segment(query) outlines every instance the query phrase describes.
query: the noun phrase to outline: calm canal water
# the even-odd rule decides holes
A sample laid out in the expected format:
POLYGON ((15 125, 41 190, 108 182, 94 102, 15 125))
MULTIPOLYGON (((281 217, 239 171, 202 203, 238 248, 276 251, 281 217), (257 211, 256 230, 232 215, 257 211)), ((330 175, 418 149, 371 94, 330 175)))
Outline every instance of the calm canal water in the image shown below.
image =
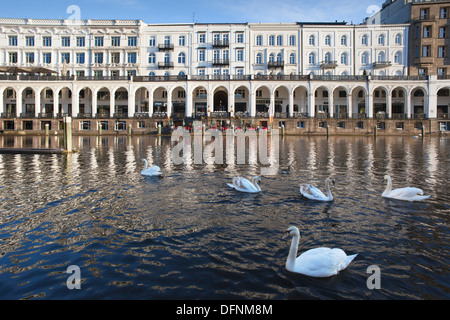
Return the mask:
MULTIPOLYGON (((450 138, 377 137, 306 137, 284 137, 279 142, 280 166, 291 165, 291 173, 262 176, 262 194, 240 194, 225 185, 237 174, 249 177, 260 174, 260 164, 251 160, 254 150, 250 150, 249 164, 196 164, 190 160, 178 165, 171 162, 171 137, 74 137, 74 145, 81 152, 71 155, 0 155, 0 299, 446 299, 450 298, 449 253, 450 192, 448 186, 450 171, 450 138), (359 254, 347 270, 332 278, 316 279, 287 272, 285 266, 291 240, 281 240, 285 229, 292 225, 298 226, 302 236, 299 252, 318 246, 340 247, 350 254, 359 254), (424 203, 407 203, 383 200, 381 194, 385 187, 383 180, 385 173, 392 176, 394 187, 418 186, 432 197, 424 203), (330 175, 336 178, 336 187, 332 189, 335 199, 332 203, 319 203, 304 199, 299 195, 299 184, 306 181, 324 189, 324 179, 330 175), (143 165, 142 158, 160 166, 165 173, 164 178, 147 178, 139 175, 143 165), (81 290, 69 290, 66 285, 70 265, 79 266, 81 275, 81 290), (381 289, 367 288, 368 268, 374 265, 380 268, 381 289)), ((21 146, 43 143, 43 137, 19 137, 21 146)), ((51 138, 50 147, 58 146, 57 138, 51 138)))

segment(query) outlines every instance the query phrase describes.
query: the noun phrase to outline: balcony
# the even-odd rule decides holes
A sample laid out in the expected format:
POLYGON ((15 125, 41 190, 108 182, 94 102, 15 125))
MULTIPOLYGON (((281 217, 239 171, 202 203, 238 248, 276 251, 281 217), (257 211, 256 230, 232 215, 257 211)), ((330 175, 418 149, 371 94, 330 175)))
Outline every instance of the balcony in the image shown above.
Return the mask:
POLYGON ((435 59, 432 57, 419 57, 414 59, 414 64, 419 65, 428 65, 433 64, 435 59))
POLYGON ((164 44, 159 44, 158 47, 159 51, 173 51, 174 49, 174 45, 170 43, 162 43, 164 44))
POLYGON ((11 119, 16 117, 16 114, 14 113, 1 113, 1 118, 11 119))
POLYGON ((222 66, 229 65, 229 59, 214 59, 212 63, 213 66, 222 66))
POLYGON ((227 40, 214 40, 212 44, 213 47, 228 47, 229 45, 229 41, 227 40))
POLYGON ((270 68, 283 68, 284 66, 284 61, 270 61, 267 63, 267 67, 270 68))
POLYGON ((320 67, 323 69, 334 69, 338 66, 337 61, 322 61, 320 67))
POLYGON ((392 65, 391 61, 378 61, 373 63, 373 68, 376 69, 387 68, 391 66, 392 65))
POLYGON ((174 63, 172 62, 164 61, 166 62, 158 62, 158 68, 161 69, 167 69, 172 68, 174 67, 174 63))

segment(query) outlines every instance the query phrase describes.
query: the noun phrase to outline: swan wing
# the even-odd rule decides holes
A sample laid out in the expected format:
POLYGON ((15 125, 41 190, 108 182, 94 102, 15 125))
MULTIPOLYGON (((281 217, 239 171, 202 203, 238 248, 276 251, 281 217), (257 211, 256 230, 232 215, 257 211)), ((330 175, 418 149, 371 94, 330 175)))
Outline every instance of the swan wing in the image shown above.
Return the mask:
POLYGON ((418 201, 427 199, 431 196, 423 196, 424 193, 422 189, 417 188, 413 187, 404 187, 406 188, 401 188, 395 189, 390 192, 386 194, 384 194, 385 197, 402 200, 414 201, 418 201))
POLYGON ((300 193, 304 196, 309 199, 316 200, 320 200, 327 199, 327 198, 324 193, 314 186, 309 184, 300 184, 300 193))
POLYGON ((297 272, 314 277, 329 277, 335 275, 340 271, 346 268, 356 255, 348 257, 342 249, 335 248, 333 249, 321 247, 309 250, 300 255, 296 260, 295 265, 296 272, 297 272))
POLYGON ((258 190, 256 189, 254 184, 247 179, 245 178, 241 178, 240 182, 241 184, 242 190, 246 192, 257 192, 258 190))

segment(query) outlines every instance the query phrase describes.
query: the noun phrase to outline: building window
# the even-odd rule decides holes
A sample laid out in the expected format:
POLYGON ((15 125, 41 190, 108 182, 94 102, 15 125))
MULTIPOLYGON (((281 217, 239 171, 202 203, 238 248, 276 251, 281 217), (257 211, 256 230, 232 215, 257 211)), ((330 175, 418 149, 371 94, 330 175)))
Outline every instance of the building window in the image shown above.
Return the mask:
POLYGON ((18 37, 16 36, 10 36, 8 37, 9 41, 9 46, 17 46, 18 44, 18 37))
POLYGON ((156 45, 156 37, 154 36, 150 36, 149 42, 149 46, 151 47, 155 47, 156 45))
POLYGON ((90 129, 90 121, 81 121, 80 124, 80 130, 85 131, 89 131, 90 129))
POLYGON ((418 70, 418 74, 423 76, 427 75, 427 70, 424 68, 419 68, 418 70))
POLYGON ((244 58, 243 49, 238 49, 237 52, 237 59, 235 60, 240 61, 244 61, 244 58))
POLYGON ((70 47, 70 37, 62 37, 61 40, 61 46, 64 47, 70 47))
POLYGON ((130 63, 135 64, 137 61, 137 53, 128 53, 127 56, 127 62, 130 63))
POLYGON ((70 53, 61 53, 61 62, 62 64, 65 60, 68 65, 70 62, 70 53))
POLYGON ((120 38, 119 36, 115 36, 111 38, 111 46, 116 47, 120 47, 120 38))
POLYGON ((201 32, 203 33, 198 33, 198 42, 204 44, 206 43, 206 33, 201 32))
POLYGON ((423 38, 431 38, 432 34, 432 30, 431 26, 424 26, 423 29, 423 38))
POLYGON ((398 53, 397 51, 394 57, 394 62, 397 64, 401 64, 402 62, 402 52, 399 51, 398 53))
POLYGON ((446 68, 438 68, 437 70, 437 74, 440 75, 446 75, 446 68))
POLYGON ((46 64, 51 64, 51 53, 43 53, 43 63, 46 64))
POLYGON ((444 46, 439 46, 438 49, 438 57, 441 58, 445 58, 446 56, 446 47, 444 46))
POLYGON ((259 52, 256 56, 256 64, 262 64, 262 54, 260 53, 259 52))
POLYGON ((316 62, 316 58, 315 53, 310 53, 308 58, 309 62, 309 64, 315 64, 316 62))
POLYGON ((126 129, 126 121, 116 121, 115 124, 115 130, 118 131, 125 131, 126 129))
POLYGON ((52 38, 50 37, 43 37, 43 46, 46 47, 51 47, 52 45, 52 38))
POLYGON ((422 46, 422 57, 431 57, 431 46, 422 46))
POLYGON ((260 35, 259 34, 256 38, 256 45, 258 46, 262 46, 262 43, 263 37, 260 35))
POLYGON ((85 47, 85 37, 77 37, 77 47, 85 47))
POLYGON ((447 27, 440 27, 439 30, 439 38, 446 38, 447 32, 447 27))
POLYGON ((129 36, 131 37, 128 37, 128 46, 131 47, 136 47, 137 45, 137 37, 133 36, 129 36))
POLYGON ((111 53, 111 63, 114 64, 119 64, 120 62, 120 53, 118 52, 113 52, 115 53, 111 53))
POLYGON ((385 62, 385 53, 383 52, 379 52, 377 56, 377 62, 380 63, 381 63, 385 62))
POLYGON ((401 34, 397 34, 395 37, 395 44, 398 45, 402 45, 402 36, 401 34))
POLYGON ((18 57, 17 52, 10 52, 9 55, 9 63, 13 63, 14 64, 18 62, 18 57))
POLYGON ((291 64, 295 64, 296 62, 295 55, 296 54, 292 53, 289 55, 289 63, 291 64))
POLYGON ((102 36, 96 36, 94 40, 94 41, 95 44, 93 44, 97 47, 103 47, 104 41, 104 37, 102 36))
POLYGON ((429 9, 427 8, 423 9, 420 9, 420 19, 423 20, 428 19, 429 17, 429 9))
POLYGON ((440 19, 447 19, 449 17, 448 12, 448 8, 441 8, 440 11, 440 19))
POLYGON ((35 39, 34 36, 28 36, 25 38, 26 42, 26 46, 29 47, 34 47, 35 43, 35 39))
POLYGON ((94 56, 94 63, 98 64, 102 64, 103 62, 103 53, 95 53, 94 56))
POLYGON ((347 46, 347 35, 346 37, 345 35, 341 37, 341 45, 343 46, 347 46))
POLYGON ((314 46, 315 46, 315 36, 313 35, 312 34, 309 38, 309 45, 314 46))
POLYGON ((305 128, 305 122, 304 121, 301 121, 297 122, 297 128, 301 128, 299 129, 305 128))
POLYGON ((272 35, 270 36, 269 37, 269 46, 274 46, 275 44, 275 37, 276 36, 272 35))
POLYGON ((364 52, 361 56, 361 64, 368 64, 369 58, 369 56, 367 52, 364 52))
POLYGON ((76 63, 79 64, 84 64, 85 62, 85 53, 76 53, 76 63))
POLYGON ((205 60, 205 50, 201 49, 203 50, 199 50, 198 53, 198 61, 200 62, 204 62, 205 60))
POLYGON ((34 64, 34 53, 26 53, 25 56, 26 63, 32 64, 33 62, 34 64))
POLYGON ((291 46, 295 46, 296 44, 296 39, 294 35, 290 35, 292 36, 289 36, 289 45, 291 46))
POLYGON ((346 53, 342 53, 341 56, 341 64, 346 65, 348 64, 348 54, 346 53))
POLYGON ((380 45, 384 46, 385 44, 385 36, 386 35, 382 34, 378 36, 378 45, 380 45))
POLYGON ((269 62, 274 62, 275 61, 275 57, 273 53, 272 52, 269 56, 269 62))
POLYGON ((244 43, 244 34, 242 32, 238 32, 237 34, 236 32, 236 42, 239 43, 244 43))
POLYGON ((361 44, 367 46, 368 44, 368 34, 367 36, 366 34, 362 36, 361 40, 361 44))
POLYGON ((179 53, 178 58, 178 63, 183 64, 184 64, 186 60, 185 58, 185 54, 186 53, 183 52, 179 53))
POLYGON ((179 36, 179 40, 178 42, 179 46, 185 46, 185 38, 186 40, 185 36, 179 36))
POLYGON ((277 46, 282 46, 283 44, 283 37, 282 35, 278 35, 277 38, 277 46))

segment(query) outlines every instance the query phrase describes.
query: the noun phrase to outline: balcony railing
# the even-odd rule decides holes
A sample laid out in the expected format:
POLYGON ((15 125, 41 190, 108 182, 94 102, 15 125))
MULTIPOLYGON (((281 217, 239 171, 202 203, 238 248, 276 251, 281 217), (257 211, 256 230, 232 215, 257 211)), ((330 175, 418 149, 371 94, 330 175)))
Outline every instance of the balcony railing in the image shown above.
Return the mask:
POLYGON ((442 113, 438 112, 437 117, 439 119, 450 119, 450 113, 442 113))
POLYGON ((20 116, 22 118, 33 118, 35 117, 35 113, 33 112, 29 112, 25 113, 21 113, 20 116))
POLYGON ((270 61, 267 63, 267 67, 270 68, 280 68, 284 67, 284 61, 270 61))
POLYGON ((321 64, 321 68, 324 69, 333 69, 337 67, 338 66, 337 61, 322 61, 321 64))
POLYGON ((213 118, 228 118, 230 115, 230 113, 225 111, 213 111, 215 112, 211 112, 210 116, 213 118))
POLYGON ((16 114, 14 113, 1 113, 1 117, 4 118, 9 119, 16 118, 16 114))
POLYGON ((212 65, 214 66, 218 66, 229 65, 229 59, 215 59, 212 61, 212 65))
POLYGON ((212 44, 213 47, 228 47, 229 45, 229 41, 227 40, 214 40, 212 44))
POLYGON ((48 119, 53 118, 53 114, 51 113, 39 113, 38 116, 40 118, 48 119))
POLYGON ((174 67, 174 63, 172 62, 164 61, 166 62, 159 62, 158 64, 158 68, 161 69, 173 68, 174 67))
POLYGON ((77 118, 80 119, 85 119, 92 118, 92 113, 78 113, 77 118))
POLYGON ((128 114, 127 113, 123 113, 123 112, 121 113, 115 113, 113 114, 113 118, 123 119, 126 118, 124 119, 128 118, 128 114))
POLYGON ((378 61, 373 63, 373 68, 375 69, 386 68, 391 66, 392 65, 391 61, 378 61))
POLYGON ((174 50, 174 44, 168 43, 158 44, 158 49, 161 51, 169 51, 174 50))

